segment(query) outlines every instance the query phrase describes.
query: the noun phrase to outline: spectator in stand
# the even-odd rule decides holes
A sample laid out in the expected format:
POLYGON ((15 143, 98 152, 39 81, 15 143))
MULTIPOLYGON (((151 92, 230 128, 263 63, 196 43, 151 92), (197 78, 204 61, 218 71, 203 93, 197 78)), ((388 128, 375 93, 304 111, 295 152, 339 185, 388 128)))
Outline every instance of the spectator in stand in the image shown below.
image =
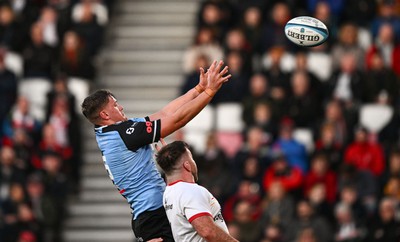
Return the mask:
POLYGON ((377 36, 382 25, 386 24, 390 24, 393 28, 396 41, 400 41, 400 20, 399 16, 396 15, 395 10, 394 1, 388 0, 384 0, 380 2, 378 10, 378 15, 373 19, 372 24, 371 30, 373 38, 377 36))
POLYGON ((318 216, 322 217, 332 224, 334 220, 333 215, 333 204, 328 202, 326 196, 327 194, 325 185, 321 183, 317 183, 312 187, 311 188, 305 199, 308 200, 313 208, 314 212, 315 215, 318 216))
POLYGON ((315 146, 315 153, 319 154, 323 154, 326 158, 328 162, 328 167, 335 172, 337 172, 342 162, 342 145, 335 141, 335 134, 336 136, 334 125, 330 123, 327 123, 322 125, 320 133, 320 138, 316 141, 315 146))
POLYGON ((10 6, 6 5, 2 5, 0 8, 0 45, 1 45, 13 51, 18 51, 20 50, 23 43, 22 33, 20 24, 16 21, 14 12, 13 11, 10 6))
POLYGON ((271 16, 271 19, 268 19, 266 24, 264 26, 263 33, 261 38, 262 42, 262 52, 266 52, 270 50, 274 46, 281 46, 287 50, 294 50, 294 45, 285 37, 284 27, 289 20, 290 20, 291 16, 290 10, 286 2, 277 2, 273 7, 270 14, 269 12, 267 16, 271 16))
MULTIPOLYGON (((42 156, 43 169, 42 172, 43 181, 45 192, 54 203, 55 209, 57 212, 56 216, 53 221, 53 227, 54 231, 61 231, 62 220, 65 216, 66 200, 68 192, 68 188, 67 179, 65 175, 62 171, 63 161, 61 157, 56 153, 48 152, 42 156)), ((59 234, 55 234, 56 238, 58 238, 59 234)))
POLYGON ((218 5, 218 4, 212 1, 205 1, 200 8, 198 15, 198 21, 197 25, 198 29, 205 27, 212 29, 219 43, 222 44, 228 27, 224 21, 221 8, 218 5))
POLYGON ((37 239, 39 241, 43 241, 43 231, 41 226, 38 221, 34 216, 33 212, 29 205, 26 203, 21 203, 19 204, 18 205, 18 223, 17 221, 18 234, 22 232, 23 231, 29 231, 33 233, 37 239))
POLYGON ((377 242, 396 241, 400 241, 400 225, 399 221, 396 221, 395 214, 396 209, 395 205, 395 201, 391 198, 383 198, 380 203, 379 210, 378 218, 372 221, 368 227, 368 233, 366 242, 377 242))
POLYGON ((44 7, 41 11, 41 15, 39 16, 38 23, 42 27, 43 31, 43 42, 49 46, 53 47, 53 48, 58 46, 59 42, 59 33, 57 23, 58 18, 57 13, 54 8, 48 7, 44 7))
POLYGON ((371 172, 376 176, 380 176, 383 172, 385 167, 385 163, 383 149, 379 143, 375 143, 368 141, 368 131, 362 127, 358 127, 355 132, 355 141, 347 147, 344 157, 344 161, 349 164, 353 164, 357 169, 362 170, 367 170, 371 172))
MULTIPOLYGON (((363 86, 363 102, 368 103, 379 103, 394 106, 399 102, 399 79, 394 71, 390 67, 386 67, 384 62, 383 57, 380 52, 375 52, 371 57, 371 61, 370 70, 366 71, 365 80, 363 86)), ((399 49, 399 59, 400 57, 400 47, 399 49)))
POLYGON ((41 175, 39 174, 33 174, 28 177, 26 186, 27 190, 28 198, 28 202, 33 212, 34 216, 44 229, 43 232, 44 241, 49 242, 53 242, 60 241, 61 239, 60 223, 62 219, 61 215, 56 209, 56 205, 52 198, 47 194, 46 195, 45 190, 41 175))
MULTIPOLYGON (((15 109, 11 112, 10 122, 9 126, 13 129, 21 129, 25 131, 33 141, 37 142, 37 138, 39 134, 41 126, 40 122, 30 113, 29 102, 27 98, 23 96, 19 96, 17 102, 15 109)), ((10 134, 10 138, 12 134, 13 133, 10 134)))
POLYGON ((291 228, 288 232, 288 237, 292 239, 292 240, 297 237, 295 236, 305 229, 311 229, 315 232, 316 241, 330 241, 333 235, 330 227, 327 220, 322 217, 316 215, 309 201, 303 200, 297 203, 297 208, 296 219, 292 221, 291 228))
POLYGON ((262 12, 260 8, 256 6, 252 6, 247 8, 243 14, 243 19, 242 28, 247 40, 249 43, 251 47, 253 57, 255 55, 261 56, 262 52, 261 44, 262 26, 262 18, 263 20, 262 12))
POLYGON ((73 31, 69 31, 64 34, 64 39, 60 55, 60 71, 63 72, 69 76, 74 77, 85 78, 83 79, 93 80, 95 71, 90 55, 87 43, 85 44, 83 43, 77 33, 73 31))
POLYGON ((1 209, 3 212, 4 229, 6 232, 1 240, 7 242, 12 242, 17 240, 18 234, 18 208, 20 204, 26 202, 25 192, 21 183, 14 183, 10 185, 10 193, 7 199, 0 200, 1 209))
POLYGON ((249 86, 249 95, 243 99, 242 103, 243 109, 242 118, 246 125, 248 127, 255 122, 254 117, 255 106, 259 103, 268 101, 268 87, 269 89, 268 81, 264 75, 259 73, 255 73, 250 77, 249 86))
POLYGON ((236 204, 234 214, 234 218, 233 223, 238 227, 239 231, 239 235, 238 240, 242 242, 254 242, 259 240, 260 238, 262 229, 258 222, 252 219, 251 214, 253 213, 254 209, 254 208, 250 202, 246 201, 241 201, 236 204))
POLYGON ((26 131, 20 128, 18 128, 13 130, 13 135, 11 138, 7 138, 3 139, 3 145, 12 147, 15 152, 16 156, 16 162, 25 173, 30 173, 33 169, 31 162, 32 156, 33 156, 34 144, 32 140, 26 132, 26 131))
POLYGON ((277 131, 277 126, 276 122, 273 117, 272 109, 270 103, 266 102, 258 102, 255 106, 253 115, 254 123, 251 123, 250 126, 257 126, 261 128, 263 130, 266 141, 266 144, 270 145, 274 142, 277 136, 276 129, 277 131))
MULTIPOLYGON (((186 74, 189 74, 194 72, 198 73, 198 59, 202 56, 208 60, 216 60, 224 58, 224 54, 223 50, 218 41, 212 29, 208 27, 202 27, 197 31, 196 36, 191 47, 190 47, 185 51, 183 59, 183 69, 186 74)), ((199 82, 197 80, 196 84, 199 82)), ((195 75, 198 77, 198 74, 195 75)))
POLYGON ((335 210, 336 224, 336 231, 334 237, 334 241, 340 242, 357 241, 361 241, 365 236, 365 230, 362 224, 357 220, 352 212, 351 208, 346 204, 341 203, 336 206, 335 210))
POLYGON ((25 182, 25 176, 24 171, 20 169, 16 163, 15 154, 14 150, 10 147, 6 146, 2 146, 0 150, 0 201, 5 199, 9 196, 11 184, 15 183, 22 184, 25 182))
POLYGON ((235 208, 236 205, 243 201, 250 203, 253 209, 250 215, 252 221, 256 221, 259 219, 261 212, 261 203, 262 199, 261 195, 260 188, 257 184, 255 184, 248 180, 242 180, 238 186, 237 192, 228 198, 225 203, 223 209, 223 215, 224 219, 228 222, 232 222, 234 220, 235 208))
POLYGON ((268 224, 275 224, 280 226, 283 231, 287 231, 292 220, 294 215, 295 204, 292 198, 289 193, 288 194, 281 182, 277 181, 270 184, 267 194, 265 198, 264 207, 262 213, 261 222, 263 227, 268 226, 268 224))
POLYGON ((288 115, 294 122, 296 127, 306 128, 310 128, 315 126, 315 117, 317 117, 319 113, 318 99, 311 89, 311 85, 310 81, 306 72, 301 71, 297 71, 292 74, 291 83, 291 94, 288 98, 288 115))
POLYGON ((264 175, 263 182, 264 191, 268 191, 273 183, 280 182, 283 187, 285 191, 289 192, 294 195, 299 195, 300 191, 302 187, 302 171, 298 167, 294 166, 290 166, 286 160, 286 158, 281 154, 275 157, 273 162, 270 168, 266 170, 264 175))
POLYGON ((51 79, 54 73, 54 64, 55 54, 54 49, 45 43, 43 37, 43 28, 41 24, 36 23, 31 26, 31 41, 25 48, 23 52, 24 64, 24 77, 35 77, 51 79))
POLYGON ((327 98, 340 100, 340 101, 345 103, 347 106, 351 107, 355 104, 360 103, 362 96, 362 84, 363 76, 361 72, 357 69, 355 55, 349 52, 345 52, 340 54, 340 69, 336 70, 333 74, 331 78, 327 83, 328 92, 326 96, 327 98))
POLYGON ((366 214, 374 211, 376 203, 376 197, 378 193, 378 185, 375 177, 370 171, 366 170, 357 170, 353 165, 347 164, 343 164, 340 171, 338 175, 338 190, 340 194, 339 198, 344 201, 348 204, 353 204, 354 210, 353 209, 354 215, 358 218, 364 218, 372 214, 366 214))
POLYGON ((284 232, 282 229, 282 227, 277 224, 275 224, 271 223, 273 224, 268 224, 264 229, 263 238, 262 236, 261 242, 283 242, 284 240, 284 232))
POLYGON ((337 183, 336 178, 336 174, 329 169, 329 165, 326 156, 322 154, 318 154, 313 157, 310 171, 305 175, 304 180, 304 192, 305 196, 308 196, 314 186, 318 184, 322 184, 325 188, 327 201, 332 204, 336 201, 336 187, 337 183))
POLYGON ((307 153, 304 145, 300 143, 293 138, 293 132, 295 125, 292 119, 288 118, 281 119, 279 130, 279 136, 275 143, 274 143, 272 147, 283 153, 289 165, 289 166, 299 168, 302 174, 304 174, 307 172, 309 166, 308 161, 307 153))
POLYGON ((222 205, 227 198, 228 194, 232 193, 234 189, 235 178, 231 176, 232 172, 231 164, 229 164, 228 160, 224 152, 221 147, 219 147, 216 133, 213 132, 208 135, 206 143, 206 150, 195 160, 198 160, 197 164, 199 171, 199 179, 198 183, 208 189, 217 199, 222 205))
POLYGON ((350 54, 354 56, 354 63, 356 68, 362 70, 365 66, 365 54, 363 49, 359 46, 358 41, 358 28, 355 24, 351 23, 345 23, 340 27, 338 35, 338 41, 333 45, 331 53, 333 58, 333 65, 334 69, 339 69, 342 65, 342 58, 350 54))
POLYGON ((371 215, 372 214, 369 214, 363 200, 365 199, 358 194, 358 192, 355 187, 351 185, 348 185, 343 187, 340 191, 339 198, 337 202, 337 204, 344 204, 350 208, 353 216, 360 221, 362 221, 371 215))
POLYGON ((251 47, 246 38, 245 34, 242 29, 238 28, 234 28, 227 32, 224 43, 224 48, 225 54, 229 54, 231 52, 237 52, 241 55, 243 60, 241 64, 242 66, 242 71, 246 73, 250 73, 252 70, 252 51, 251 47))
POLYGON ((244 60, 240 51, 232 51, 227 53, 226 60, 227 66, 229 66, 229 70, 232 76, 227 84, 223 86, 220 90, 214 97, 212 101, 213 104, 231 102, 240 103, 248 93, 249 80, 249 76, 248 72, 244 68, 244 60))
POLYGON ((268 166, 270 161, 268 155, 269 148, 265 144, 266 140, 263 134, 263 130, 259 127, 254 126, 250 128, 246 131, 246 141, 238 152, 235 156, 233 160, 234 172, 237 174, 241 174, 245 166, 246 160, 249 158, 255 158, 258 162, 259 169, 263 170, 268 166))
POLYGON ((74 6, 72 10, 72 14, 73 28, 85 41, 86 47, 88 49, 91 56, 96 55, 102 43, 102 38, 105 25, 108 23, 108 11, 106 7, 99 1, 86 0, 82 0, 74 6))
MULTIPOLYGON (((68 145, 64 145, 58 141, 56 130, 51 124, 47 124, 43 127, 42 134, 42 138, 39 144, 39 156, 42 156, 48 152, 53 152, 59 155, 64 160, 69 160, 72 156, 72 150, 70 146, 68 145)), ((42 167, 44 161, 36 160, 34 166, 38 169, 42 167)))
POLYGON ((384 185, 388 182, 390 178, 395 177, 396 177, 400 178, 400 150, 396 149, 395 149, 391 151, 389 155, 388 165, 381 177, 381 187, 383 188, 384 185))
POLYGON ((285 53, 285 49, 281 46, 274 46, 268 51, 268 55, 271 61, 271 63, 265 73, 268 79, 270 90, 271 88, 271 97, 274 99, 278 99, 277 94, 274 94, 279 90, 274 90, 277 89, 282 89, 283 93, 287 95, 290 91, 290 78, 288 74, 284 72, 281 65, 282 61, 282 59, 285 53))
POLYGON ((376 69, 376 54, 380 54, 383 62, 381 65, 383 64, 384 67, 392 69, 399 77, 400 73, 400 45, 396 42, 395 37, 393 26, 388 23, 383 23, 379 28, 378 34, 373 44, 367 52, 366 59, 366 65, 368 69, 376 69))
POLYGON ((346 1, 346 4, 344 4, 343 13, 341 17, 342 20, 348 22, 353 22, 359 26, 365 28, 369 28, 372 20, 374 17, 376 13, 377 5, 377 1, 373 0, 359 0, 355 1, 346 1))
POLYGON ((17 93, 17 79, 15 75, 11 71, 6 68, 5 63, 5 56, 6 52, 4 48, 0 48, 0 126, 0 138, 3 136, 1 131, 3 123, 16 101, 17 93))

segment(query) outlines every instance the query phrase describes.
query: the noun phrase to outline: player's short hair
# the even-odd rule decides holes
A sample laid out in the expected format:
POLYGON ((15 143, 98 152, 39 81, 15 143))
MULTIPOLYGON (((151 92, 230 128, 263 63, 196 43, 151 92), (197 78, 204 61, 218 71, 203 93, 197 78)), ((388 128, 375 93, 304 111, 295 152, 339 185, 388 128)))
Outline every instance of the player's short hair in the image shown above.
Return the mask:
POLYGON ((97 123, 99 119, 99 114, 100 110, 106 106, 108 104, 110 96, 115 97, 110 91, 102 89, 100 89, 85 98, 81 106, 82 112, 85 117, 93 124, 97 124, 97 123))
POLYGON ((182 141, 175 141, 163 147, 156 155, 156 160, 158 164, 162 169, 165 173, 167 175, 171 174, 172 172, 176 167, 176 165, 182 156, 186 153, 189 148, 188 144, 182 141))

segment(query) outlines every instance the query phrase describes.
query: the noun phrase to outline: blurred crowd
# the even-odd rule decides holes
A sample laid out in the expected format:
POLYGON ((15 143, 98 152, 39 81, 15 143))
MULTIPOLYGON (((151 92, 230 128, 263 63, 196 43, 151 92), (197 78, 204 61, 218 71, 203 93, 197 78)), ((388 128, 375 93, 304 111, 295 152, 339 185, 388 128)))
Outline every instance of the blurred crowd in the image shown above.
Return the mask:
POLYGON ((207 67, 213 60, 224 59, 233 77, 221 89, 211 103, 216 107, 226 103, 239 105, 242 111, 243 129, 238 132, 240 144, 232 150, 237 141, 233 137, 223 144, 224 133, 218 130, 212 131, 208 136, 204 151, 197 152, 196 159, 199 169, 199 183, 208 188, 218 199, 222 206, 222 212, 232 235, 243 242, 273 242, 294 241, 298 242, 369 241, 400 242, 400 168, 399 123, 400 39, 400 1, 392 0, 274 0, 270 1, 254 0, 207 0, 200 3, 197 18, 197 32, 192 44, 184 54, 183 68, 186 74, 181 89, 183 93, 198 84, 199 66, 207 67), (294 45, 284 35, 284 25, 293 17, 302 15, 313 16, 324 22, 329 28, 330 36, 326 43, 311 49, 294 45), (361 114, 365 107, 383 111, 363 119, 361 114), (300 130, 310 135, 308 140, 296 139, 295 133, 300 130))
POLYGON ((108 22, 112 0, 0 0, 0 242, 62 242, 61 234, 67 200, 70 196, 79 193, 81 154, 80 120, 77 114, 76 98, 69 88, 70 78, 78 78, 89 85, 94 80, 96 72, 94 62, 102 42, 103 31, 108 22), (31 99, 21 94, 20 89, 22 85, 38 79, 50 86, 50 90, 45 97, 35 97, 43 94, 26 92, 33 98, 44 98, 43 118, 31 114, 31 99))

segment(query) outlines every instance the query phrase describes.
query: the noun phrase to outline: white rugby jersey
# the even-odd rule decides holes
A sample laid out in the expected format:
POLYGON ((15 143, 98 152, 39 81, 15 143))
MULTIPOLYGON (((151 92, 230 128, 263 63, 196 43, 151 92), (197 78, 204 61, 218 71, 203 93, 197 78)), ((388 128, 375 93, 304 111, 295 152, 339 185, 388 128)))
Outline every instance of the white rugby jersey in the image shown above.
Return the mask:
POLYGON ((164 207, 169 221, 170 222, 173 235, 175 241, 181 241, 200 242, 207 241, 200 237, 191 224, 192 221, 197 218, 203 216, 211 216, 215 224, 228 233, 227 227, 221 213, 221 207, 219 203, 207 189, 195 183, 190 183, 181 181, 177 181, 168 185, 164 193, 163 198, 164 207))

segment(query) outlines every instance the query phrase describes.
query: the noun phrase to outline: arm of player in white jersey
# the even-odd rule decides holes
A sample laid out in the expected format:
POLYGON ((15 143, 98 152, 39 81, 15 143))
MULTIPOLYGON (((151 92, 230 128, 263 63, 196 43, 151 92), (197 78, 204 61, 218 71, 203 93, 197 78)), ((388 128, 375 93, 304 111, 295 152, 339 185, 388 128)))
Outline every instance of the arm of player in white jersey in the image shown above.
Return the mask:
POLYGON ((199 235, 209 242, 239 242, 215 224, 210 216, 202 216, 193 220, 191 223, 199 235))

